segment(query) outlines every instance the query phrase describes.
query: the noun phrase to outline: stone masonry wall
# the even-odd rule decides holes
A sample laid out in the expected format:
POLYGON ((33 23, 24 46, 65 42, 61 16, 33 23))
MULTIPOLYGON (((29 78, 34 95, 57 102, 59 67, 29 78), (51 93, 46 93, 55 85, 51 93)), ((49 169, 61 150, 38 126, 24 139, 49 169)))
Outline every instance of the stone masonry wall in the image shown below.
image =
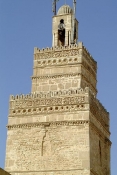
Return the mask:
POLYGON ((94 172, 100 175, 110 175, 110 147, 111 145, 108 139, 107 141, 103 136, 98 133, 97 132, 94 128, 91 128, 90 131, 90 144, 91 156, 90 154, 91 160, 90 159, 91 163, 91 168, 93 171, 94 172), (92 141, 93 139, 93 143, 92 141))
POLYGON ((110 175, 110 150, 111 144, 110 139, 109 122, 109 115, 105 110, 104 108, 102 111, 102 107, 101 104, 98 103, 98 106, 95 102, 97 101, 91 100, 90 103, 91 108, 90 109, 90 146, 90 158, 91 156, 90 163, 91 169, 93 174, 96 175, 110 175))
MULTIPOLYGON (((98 146, 100 134, 110 143, 109 140, 110 133, 109 132, 109 117, 107 112, 104 108, 88 88, 83 89, 76 89, 65 91, 56 91, 44 93, 35 93, 26 95, 14 96, 10 96, 10 105, 8 123, 8 135, 7 139, 6 162, 6 170, 10 172, 14 175, 17 175, 16 172, 20 175, 24 172, 28 174, 28 173, 32 172, 36 174, 36 172, 48 174, 65 174, 67 171, 69 175, 84 172, 84 174, 90 170, 90 166, 95 173, 97 171, 93 165, 99 164, 99 155, 99 151, 97 152, 99 145, 98 146), (98 136, 94 133, 100 132, 98 136), (90 161, 90 156, 93 157, 90 161), (98 159, 95 159, 96 156, 98 159)), ((104 166, 109 164, 110 160, 109 153, 109 147, 106 147, 108 155, 106 162, 103 156, 104 166)), ((104 142, 100 142, 101 146, 104 142)), ((104 145, 102 147, 102 149, 105 149, 104 145)))
POLYGON ((89 169, 89 165, 90 167, 89 160, 89 124, 86 122, 80 123, 72 123, 68 122, 62 123, 63 122, 56 124, 53 124, 55 123, 49 125, 34 127, 29 126, 29 127, 20 128, 16 128, 8 130, 7 151, 6 160, 6 170, 14 174, 13 172, 15 172, 26 171, 27 173, 31 171, 33 172, 37 171, 43 174, 43 172, 47 172, 47 174, 52 174, 48 172, 54 172, 61 171, 61 174, 64 174, 64 171, 72 171, 74 175, 75 173, 84 169, 90 170, 89 169))
POLYGON ((8 124, 8 135, 7 140, 6 159, 6 163, 5 167, 7 171, 11 172, 12 175, 19 175, 24 173, 30 174, 31 171, 36 175, 37 173, 42 174, 63 174, 72 174, 74 175, 78 173, 81 174, 86 174, 89 170, 90 165, 89 162, 89 112, 89 88, 84 89, 80 89, 65 91, 53 91, 53 93, 43 93, 35 94, 37 93, 27 95, 13 96, 10 97, 10 106, 8 124))

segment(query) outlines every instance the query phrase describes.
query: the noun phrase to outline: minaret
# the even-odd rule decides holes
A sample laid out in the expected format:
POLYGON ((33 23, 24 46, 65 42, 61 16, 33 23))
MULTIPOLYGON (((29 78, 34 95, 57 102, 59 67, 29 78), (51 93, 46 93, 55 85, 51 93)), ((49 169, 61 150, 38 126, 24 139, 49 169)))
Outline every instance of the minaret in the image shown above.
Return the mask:
POLYGON ((32 89, 30 94, 22 95, 10 96, 8 123, 5 169, 12 175, 110 175, 110 150, 111 146, 110 135, 110 123, 109 114, 96 97, 97 93, 96 82, 97 84, 97 64, 96 62, 85 47, 81 41, 77 43, 78 35, 78 23, 76 18, 73 23, 74 16, 72 8, 67 5, 64 5, 58 10, 57 14, 53 18, 53 47, 44 49, 34 48, 34 61, 32 81, 32 89))

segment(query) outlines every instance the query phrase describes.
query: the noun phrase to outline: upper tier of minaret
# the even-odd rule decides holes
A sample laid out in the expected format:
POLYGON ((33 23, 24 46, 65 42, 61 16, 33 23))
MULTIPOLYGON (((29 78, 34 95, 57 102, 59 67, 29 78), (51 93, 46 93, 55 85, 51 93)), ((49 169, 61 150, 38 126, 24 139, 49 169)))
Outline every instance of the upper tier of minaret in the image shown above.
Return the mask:
POLYGON ((36 93, 43 92, 65 90, 72 89, 89 87, 90 89, 93 93, 95 95, 97 94, 97 90, 96 86, 97 82, 97 64, 85 47, 84 47, 82 42, 77 42, 78 38, 78 22, 76 18, 75 17, 75 10, 73 9, 68 5, 62 5, 64 6, 60 7, 56 15, 53 16, 53 23, 52 27, 53 39, 53 44, 52 48, 41 49, 41 50, 37 48, 34 49, 34 63, 32 81, 32 93, 36 93))
POLYGON ((52 29, 53 41, 53 47, 56 46, 62 46, 67 45, 65 46, 72 44, 70 43, 74 44, 77 43, 78 37, 78 22, 75 17, 75 13, 73 9, 68 5, 62 5, 64 6, 60 7, 57 13, 57 15, 53 16, 53 25, 52 29))
POLYGON ((96 96, 97 92, 96 86, 97 80, 96 81, 97 68, 97 64, 85 47, 84 47, 82 42, 78 42, 78 44, 66 46, 48 48, 40 50, 41 49, 35 48, 34 51, 34 63, 32 81, 32 92, 36 92, 37 93, 41 91, 43 92, 52 91, 80 88, 90 87, 91 90, 96 96))

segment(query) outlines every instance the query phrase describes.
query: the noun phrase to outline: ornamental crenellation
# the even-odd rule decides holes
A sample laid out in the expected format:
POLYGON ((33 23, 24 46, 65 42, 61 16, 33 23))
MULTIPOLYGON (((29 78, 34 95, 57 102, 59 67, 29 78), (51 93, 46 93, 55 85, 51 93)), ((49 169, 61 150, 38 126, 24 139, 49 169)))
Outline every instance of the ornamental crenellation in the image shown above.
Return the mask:
POLYGON ((44 48, 40 50, 39 48, 35 47, 34 50, 34 60, 43 60, 43 58, 45 62, 48 58, 54 58, 58 59, 58 57, 62 57, 73 56, 77 55, 82 57, 83 55, 85 60, 86 58, 90 66, 91 63, 93 65, 91 66, 96 72, 97 68, 97 63, 93 58, 85 47, 82 42, 78 42, 78 44, 71 45, 67 46, 63 46, 59 47, 57 46, 49 48, 44 48))
POLYGON ((69 112, 87 109, 91 108, 91 112, 96 115, 101 122, 106 123, 107 127, 109 124, 109 118, 108 113, 100 103, 95 97, 89 89, 88 87, 83 90, 84 89, 73 89, 66 91, 65 90, 61 91, 55 91, 46 93, 42 93, 42 92, 38 94, 34 93, 25 95, 21 94, 23 95, 10 96, 10 103, 9 107, 10 113, 9 117, 14 116, 26 115, 41 114, 45 113, 47 114, 59 112, 59 113, 65 111, 69 112), (91 103, 90 104, 90 105, 87 104, 91 103), (102 115, 103 117, 103 118, 101 117, 102 115))

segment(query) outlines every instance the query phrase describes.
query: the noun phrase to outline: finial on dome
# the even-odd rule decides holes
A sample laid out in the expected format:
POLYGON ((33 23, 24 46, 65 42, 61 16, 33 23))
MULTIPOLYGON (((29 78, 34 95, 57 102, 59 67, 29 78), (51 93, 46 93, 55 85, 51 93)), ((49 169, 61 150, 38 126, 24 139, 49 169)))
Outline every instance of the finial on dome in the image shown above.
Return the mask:
POLYGON ((76 16, 75 18, 76 14, 76 0, 73 0, 73 6, 72 19, 72 29, 71 40, 71 44, 74 44, 75 42, 74 38, 75 32, 75 20, 76 16))
POLYGON ((60 0, 53 0, 53 4, 52 7, 54 15, 56 15, 56 2, 60 0))

